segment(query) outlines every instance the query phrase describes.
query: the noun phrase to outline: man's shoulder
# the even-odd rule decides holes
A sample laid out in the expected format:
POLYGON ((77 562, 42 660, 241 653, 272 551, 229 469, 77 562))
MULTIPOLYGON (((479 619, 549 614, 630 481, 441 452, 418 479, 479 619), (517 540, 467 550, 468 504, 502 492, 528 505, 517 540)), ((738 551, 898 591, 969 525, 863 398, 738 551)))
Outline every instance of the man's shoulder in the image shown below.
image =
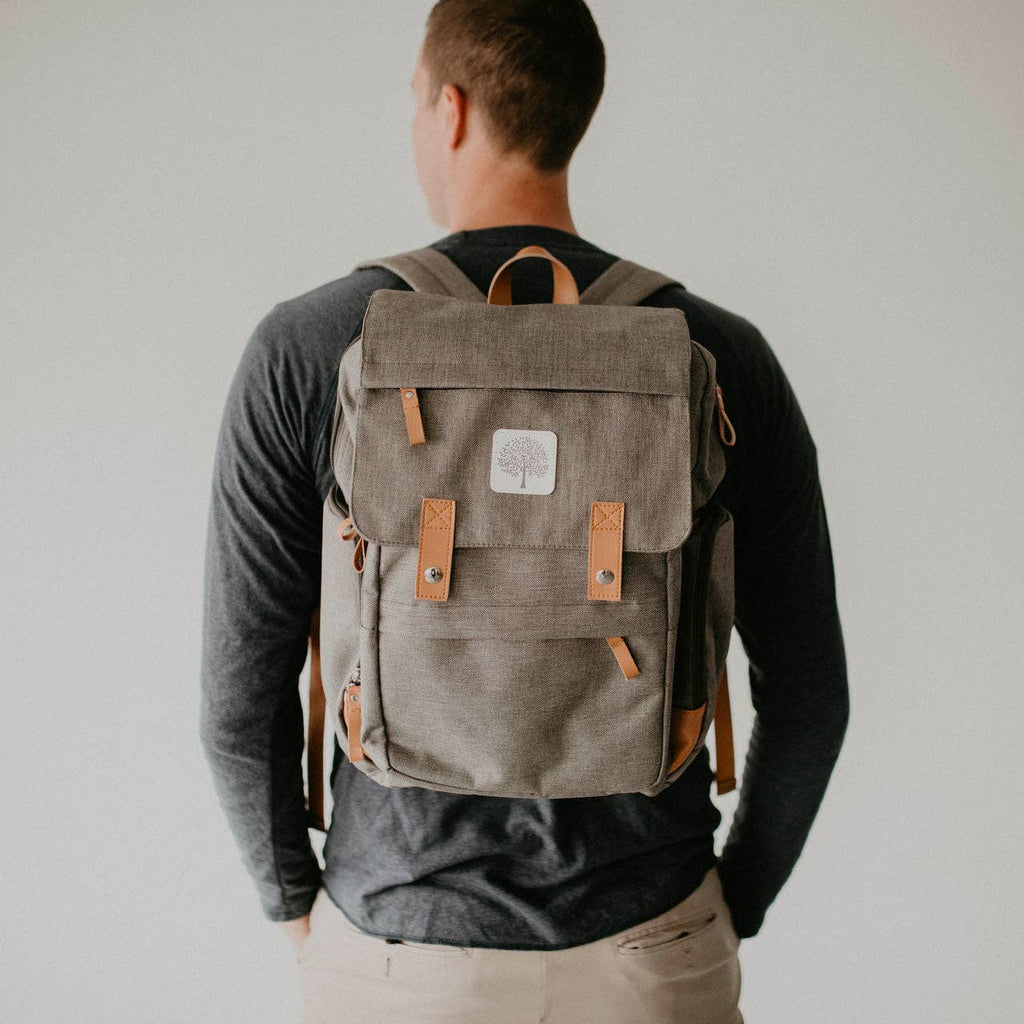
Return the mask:
POLYGON ((651 297, 650 304, 665 307, 677 307, 683 311, 692 337, 703 344, 701 336, 709 339, 716 338, 726 343, 741 344, 754 344, 764 339, 760 331, 748 318, 691 290, 687 286, 670 285, 661 289, 651 297))
POLYGON ((372 292, 381 288, 405 287, 395 275, 384 268, 373 267, 353 270, 344 276, 325 282, 297 295, 278 301, 261 320, 259 330, 269 335, 287 338, 294 344, 305 338, 343 339, 350 341, 359 328, 372 292))

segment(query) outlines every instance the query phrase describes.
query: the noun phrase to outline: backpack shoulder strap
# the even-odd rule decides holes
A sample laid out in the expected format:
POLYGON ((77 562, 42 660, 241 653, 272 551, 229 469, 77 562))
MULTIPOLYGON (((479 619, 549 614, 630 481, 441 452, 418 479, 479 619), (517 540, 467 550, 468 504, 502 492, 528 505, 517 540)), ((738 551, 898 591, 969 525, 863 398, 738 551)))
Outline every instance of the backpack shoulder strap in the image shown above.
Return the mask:
POLYGON ((420 248, 389 256, 359 262, 354 269, 362 269, 375 266, 382 266, 396 274, 406 282, 413 290, 452 296, 471 301, 486 302, 486 297, 449 256, 430 246, 420 248))
POLYGON ((620 258, 611 264, 580 294, 579 302, 585 304, 628 305, 638 304, 662 287, 670 284, 681 285, 679 281, 659 272, 641 266, 629 260, 620 258))

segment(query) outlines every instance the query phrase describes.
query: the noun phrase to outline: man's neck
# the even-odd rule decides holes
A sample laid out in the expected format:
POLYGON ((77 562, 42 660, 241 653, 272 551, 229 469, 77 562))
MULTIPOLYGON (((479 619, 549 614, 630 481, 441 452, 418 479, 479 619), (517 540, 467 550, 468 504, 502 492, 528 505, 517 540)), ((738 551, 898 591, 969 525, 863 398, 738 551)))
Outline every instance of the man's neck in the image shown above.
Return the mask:
POLYGON ((569 210, 567 183, 567 171, 548 176, 505 174, 490 174, 477 177, 471 187, 460 188, 451 200, 449 227, 451 232, 515 224, 544 225, 578 235, 569 210))

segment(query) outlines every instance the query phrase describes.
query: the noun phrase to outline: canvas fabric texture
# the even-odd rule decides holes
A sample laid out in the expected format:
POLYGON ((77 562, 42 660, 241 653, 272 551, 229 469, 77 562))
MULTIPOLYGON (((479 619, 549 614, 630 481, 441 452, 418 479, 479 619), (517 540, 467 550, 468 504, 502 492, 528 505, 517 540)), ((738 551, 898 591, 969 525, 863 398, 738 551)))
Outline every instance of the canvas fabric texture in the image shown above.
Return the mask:
POLYGON ((580 304, 491 305, 445 256, 432 248, 375 261, 394 268, 415 290, 377 290, 369 301, 360 333, 341 358, 330 454, 335 481, 324 503, 319 659, 328 716, 343 751, 364 774, 382 785, 508 797, 584 797, 636 791, 652 797, 679 778, 699 753, 712 720, 733 620, 732 519, 712 498, 726 471, 717 411, 714 356, 690 337, 682 310, 632 306, 669 279, 620 259, 580 297, 580 304), (492 436, 506 427, 550 431, 558 438, 553 490, 539 494, 494 491, 490 485, 492 436), (447 600, 428 600, 415 596, 422 499, 454 500, 454 538, 447 600), (620 600, 592 600, 586 587, 593 501, 624 502, 620 600), (400 396, 402 387, 416 387, 426 443, 411 445, 400 396), (342 698, 350 686, 359 694, 359 742, 353 759, 342 698), (628 679, 607 641, 622 637, 640 672, 628 679), (690 711, 685 751, 680 749, 679 711, 690 711), (362 547, 358 569, 352 544, 362 547))

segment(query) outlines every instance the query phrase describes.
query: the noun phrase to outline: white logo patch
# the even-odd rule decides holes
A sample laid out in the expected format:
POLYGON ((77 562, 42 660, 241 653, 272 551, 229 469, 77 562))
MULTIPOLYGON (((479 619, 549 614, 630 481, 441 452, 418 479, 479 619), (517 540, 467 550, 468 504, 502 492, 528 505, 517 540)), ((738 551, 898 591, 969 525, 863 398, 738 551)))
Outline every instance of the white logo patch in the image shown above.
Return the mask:
POLYGON ((557 441, 556 434, 549 430, 538 430, 499 428, 493 433, 490 475, 490 488, 497 492, 543 494, 549 494, 554 490, 557 441))

